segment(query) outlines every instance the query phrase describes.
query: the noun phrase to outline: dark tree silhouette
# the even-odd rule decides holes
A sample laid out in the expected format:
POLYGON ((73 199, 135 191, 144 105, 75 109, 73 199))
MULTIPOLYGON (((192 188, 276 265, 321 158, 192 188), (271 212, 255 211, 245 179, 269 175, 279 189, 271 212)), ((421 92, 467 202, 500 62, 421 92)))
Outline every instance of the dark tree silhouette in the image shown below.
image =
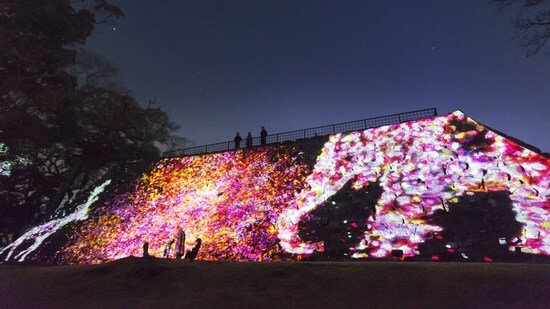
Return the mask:
POLYGON ((123 15, 121 10, 104 0, 84 0, 80 1, 58 0, 0 0, 0 205, 0 233, 17 236, 28 226, 42 221, 64 210, 77 193, 91 189, 103 175, 130 160, 148 160, 159 155, 156 144, 165 142, 176 128, 168 119, 166 113, 152 106, 142 107, 126 92, 101 81, 112 77, 116 70, 99 56, 77 50, 92 32, 95 24, 123 15))
POLYGON ((516 5, 521 6, 520 11, 514 21, 518 34, 521 39, 521 45, 526 51, 527 56, 531 56, 536 54, 543 50, 550 37, 550 2, 545 0, 491 0, 491 2, 498 4, 502 9, 516 5))

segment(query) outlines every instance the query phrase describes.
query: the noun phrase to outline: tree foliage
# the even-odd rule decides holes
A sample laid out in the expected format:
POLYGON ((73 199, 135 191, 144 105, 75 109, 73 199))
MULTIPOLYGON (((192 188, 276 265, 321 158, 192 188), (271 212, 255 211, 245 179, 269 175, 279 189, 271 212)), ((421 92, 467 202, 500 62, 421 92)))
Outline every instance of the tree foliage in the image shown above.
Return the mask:
POLYGON ((168 141, 177 127, 169 121, 167 114, 157 108, 150 106, 143 107, 126 91, 112 87, 103 81, 114 76, 116 70, 100 57, 77 49, 91 34, 99 16, 104 19, 123 16, 122 11, 105 0, 72 1, 68 0, 0 0, 0 225, 3 229, 0 233, 19 233, 27 226, 47 219, 79 190, 92 183, 100 172, 132 160, 145 160, 157 157, 160 153, 155 145, 168 141), (82 9, 86 4, 91 8, 82 9))
POLYGON ((536 54, 543 50, 550 39, 550 10, 549 1, 543 0, 492 0, 492 2, 497 3, 502 9, 516 5, 520 7, 520 11, 514 21, 518 34, 521 39, 521 46, 525 49, 528 56, 531 56, 536 54))

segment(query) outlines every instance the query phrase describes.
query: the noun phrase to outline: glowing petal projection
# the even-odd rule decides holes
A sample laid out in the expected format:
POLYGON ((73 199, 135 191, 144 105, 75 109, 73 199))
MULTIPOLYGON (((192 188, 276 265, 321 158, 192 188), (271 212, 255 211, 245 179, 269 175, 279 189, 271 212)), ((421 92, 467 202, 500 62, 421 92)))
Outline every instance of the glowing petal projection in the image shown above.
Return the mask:
POLYGON ((91 193, 87 201, 83 204, 78 206, 74 212, 62 218, 53 220, 35 227, 34 227, 25 233, 15 241, 0 251, 0 255, 6 253, 6 260, 9 260, 14 254, 14 259, 20 262, 23 262, 29 254, 33 253, 36 249, 42 245, 45 240, 64 227, 71 223, 86 220, 89 214, 90 206, 97 201, 99 195, 112 181, 108 180, 94 189, 91 193), (16 249, 22 250, 15 255, 16 249), (24 248, 25 244, 29 247, 24 248))
POLYGON ((298 222, 340 190, 348 181, 357 192, 375 181, 381 186, 382 191, 373 211, 366 221, 355 223, 365 225, 364 234, 359 236, 356 245, 350 250, 353 257, 389 257, 392 249, 402 250, 405 257, 418 254, 419 244, 426 241, 430 234, 442 231, 442 227, 427 221, 437 210, 446 211, 464 197, 473 196, 478 192, 507 191, 511 200, 516 220, 523 225, 523 230, 516 243, 520 243, 532 253, 550 255, 550 174, 550 160, 518 145, 494 133, 457 111, 447 116, 388 126, 347 134, 338 134, 330 137, 307 180, 308 189, 298 193, 294 205, 283 213, 279 226, 279 237, 283 248, 288 252, 309 254, 319 247, 317 243, 305 242, 300 239, 298 222))
POLYGON ((142 244, 146 241, 150 243, 150 253, 155 256, 162 256, 162 250, 167 240, 173 238, 179 224, 183 227, 187 235, 187 248, 193 245, 196 238, 202 238, 200 258, 208 260, 274 260, 281 251, 278 245, 276 225, 278 215, 294 197, 295 191, 303 186, 303 181, 309 169, 299 161, 299 155, 289 147, 276 146, 252 150, 245 150, 201 156, 168 159, 159 162, 155 168, 143 177, 133 193, 118 197, 104 215, 82 227, 81 232, 74 235, 65 252, 68 261, 84 263, 115 259, 131 255, 141 255, 142 244))
MULTIPOLYGON (((503 137, 456 111, 448 115, 315 139, 300 146, 301 152, 288 145, 278 145, 207 155, 162 160, 139 180, 134 189, 111 200, 85 206, 93 210, 88 220, 73 226, 74 230, 56 258, 62 263, 91 263, 141 254, 143 242, 149 242, 150 254, 160 257, 167 241, 174 238, 179 225, 186 231, 188 250, 197 238, 203 239, 198 259, 250 261, 311 258, 386 258, 397 252, 405 257, 416 256, 423 259, 444 260, 449 258, 480 261, 503 260, 518 249, 531 254, 550 255, 550 160, 503 137), (317 141, 326 141, 321 150, 317 141)), ((29 254, 23 246, 33 236, 46 235, 47 223, 32 230, 26 239, 17 240, 0 254, 10 251, 8 258, 24 259, 29 254)))

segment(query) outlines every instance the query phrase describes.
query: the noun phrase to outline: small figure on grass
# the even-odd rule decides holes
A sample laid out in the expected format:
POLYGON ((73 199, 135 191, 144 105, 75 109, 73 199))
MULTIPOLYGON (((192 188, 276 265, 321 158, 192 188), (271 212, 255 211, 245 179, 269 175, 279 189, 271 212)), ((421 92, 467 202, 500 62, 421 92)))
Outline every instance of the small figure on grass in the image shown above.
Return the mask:
POLYGON ((192 261, 196 258, 199 250, 201 246, 202 240, 199 238, 198 238, 194 247, 185 255, 185 259, 192 261))
POLYGON ((181 227, 178 227, 177 233, 176 236, 175 251, 175 255, 176 259, 180 259, 184 256, 185 250, 185 241, 186 237, 185 233, 181 227))
POLYGON ((148 242, 144 242, 143 247, 143 258, 149 258, 151 257, 148 251, 149 249, 149 244, 148 242))
POLYGON ((170 258, 171 249, 173 242, 174 244, 174 239, 170 239, 166 244, 165 247, 163 254, 164 258, 170 258))

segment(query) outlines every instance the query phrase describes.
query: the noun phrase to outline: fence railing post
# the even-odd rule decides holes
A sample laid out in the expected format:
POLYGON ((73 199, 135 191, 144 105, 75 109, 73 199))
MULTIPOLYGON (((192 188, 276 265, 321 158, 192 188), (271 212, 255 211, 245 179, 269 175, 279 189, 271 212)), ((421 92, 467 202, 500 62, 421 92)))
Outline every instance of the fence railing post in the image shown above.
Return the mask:
MULTIPOLYGON (((364 126, 363 129, 367 129, 395 123, 396 115, 398 123, 405 121, 415 120, 430 117, 437 116, 437 108, 431 108, 403 113, 370 118, 362 120, 364 126)), ((343 130, 349 130, 351 123, 355 124, 361 120, 350 122, 348 122, 306 129, 298 130, 270 135, 270 143, 273 143, 273 137, 274 135, 277 143, 284 142, 284 136, 286 136, 288 140, 297 140, 301 136, 306 140, 308 129, 315 133, 314 136, 317 136, 318 129, 320 129, 323 135, 336 134, 336 125, 341 126, 340 128, 348 128, 343 130), (327 133, 330 128, 332 128, 332 133, 327 133)), ((180 156, 186 156, 219 151, 224 151, 224 142, 221 143, 178 149, 163 153, 163 156, 175 157, 181 154, 180 156)), ((234 148, 232 143, 235 141, 228 141, 225 148, 226 151, 234 148)), ((258 145, 259 140, 256 136, 253 141, 253 145, 258 145)))

